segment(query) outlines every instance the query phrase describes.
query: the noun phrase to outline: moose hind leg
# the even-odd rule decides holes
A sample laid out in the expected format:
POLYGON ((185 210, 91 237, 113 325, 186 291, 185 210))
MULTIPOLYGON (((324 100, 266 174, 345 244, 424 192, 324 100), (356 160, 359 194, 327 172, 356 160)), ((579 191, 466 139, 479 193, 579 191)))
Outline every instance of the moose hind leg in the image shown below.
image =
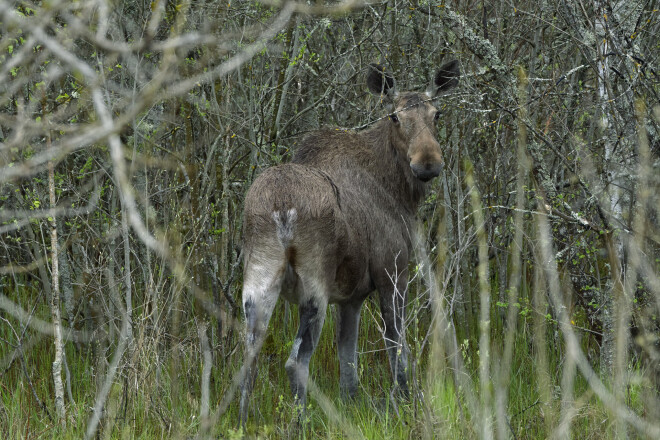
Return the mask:
MULTIPOLYGON (((246 337, 244 363, 241 372, 242 378, 239 416, 241 427, 246 425, 249 407, 249 398, 252 391, 257 373, 257 357, 265 338, 267 327, 282 286, 283 272, 279 271, 264 277, 267 272, 263 270, 257 270, 251 271, 247 270, 243 290, 243 302, 246 324, 246 337)), ((250 269, 249 263, 245 265, 250 269)))
POLYGON ((338 352, 340 364, 340 389, 343 398, 348 399, 354 398, 358 387, 357 360, 357 347, 360 313, 362 302, 355 304, 344 304, 338 306, 337 337, 338 352))
POLYGON ((324 321, 327 307, 327 299, 314 297, 303 301, 299 304, 299 312, 300 322, 298 332, 294 342, 292 350, 285 366, 289 379, 292 393, 298 404, 301 410, 304 410, 306 399, 307 385, 309 373, 309 363, 312 355, 317 345, 324 321))

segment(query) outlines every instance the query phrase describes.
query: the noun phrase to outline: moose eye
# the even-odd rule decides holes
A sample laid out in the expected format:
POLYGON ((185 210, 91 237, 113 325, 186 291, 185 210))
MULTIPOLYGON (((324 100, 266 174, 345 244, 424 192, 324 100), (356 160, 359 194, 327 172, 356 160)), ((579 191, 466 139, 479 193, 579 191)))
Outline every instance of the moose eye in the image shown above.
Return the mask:
POLYGON ((398 116, 394 113, 390 115, 390 118, 392 122, 397 123, 399 122, 399 120, 398 116))
POLYGON ((434 116, 434 120, 437 121, 440 119, 441 113, 440 111, 436 111, 435 115, 434 116))

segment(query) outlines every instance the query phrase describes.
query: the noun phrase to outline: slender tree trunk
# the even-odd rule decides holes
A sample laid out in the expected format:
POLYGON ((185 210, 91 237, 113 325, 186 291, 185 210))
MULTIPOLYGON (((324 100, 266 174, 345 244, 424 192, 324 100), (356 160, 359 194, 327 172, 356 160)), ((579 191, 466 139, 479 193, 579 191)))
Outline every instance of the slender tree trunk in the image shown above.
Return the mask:
MULTIPOLYGON (((447 252, 454 251, 455 257, 460 250, 460 243, 464 234, 464 225, 462 222, 462 205, 459 200, 460 192, 460 180, 456 180, 456 187, 457 197, 456 209, 458 210, 456 225, 454 225, 452 214, 454 210, 450 208, 452 205, 452 199, 450 193, 450 186, 452 182, 449 177, 452 173, 448 170, 443 175, 443 190, 445 207, 444 222, 446 226, 446 232, 445 237, 438 238, 447 240, 447 252)), ((454 291, 449 306, 449 310, 450 318, 454 321, 459 338, 466 334, 467 324, 462 285, 460 278, 463 263, 462 262, 455 269, 454 291)), ((449 126, 454 127, 450 137, 450 144, 452 147, 453 156, 457 156, 461 148, 457 126, 457 118, 453 114, 449 126)), ((458 157, 455 161, 456 165, 455 170, 458 171, 458 157)))
MULTIPOLYGON (((540 402, 543 408, 544 420, 547 432, 552 432, 554 425, 554 420, 552 406, 552 380, 549 368, 547 330, 546 316, 548 312, 546 281, 542 266, 535 263, 532 305, 533 309, 533 343, 536 350, 535 356, 536 376, 536 384, 540 402)), ((540 255, 536 254, 535 261, 542 261, 540 255)))
POLYGON ((507 414, 508 392, 511 379, 510 370, 514 354, 514 346, 516 337, 518 308, 514 305, 519 301, 521 287, 524 221, 523 212, 526 206, 525 201, 525 189, 531 166, 531 161, 527 154, 527 128, 523 121, 527 118, 528 109, 526 105, 527 99, 528 78, 522 66, 518 72, 518 100, 520 104, 517 132, 517 156, 516 209, 514 216, 514 236, 511 245, 511 267, 508 285, 506 327, 504 349, 499 368, 496 399, 497 431, 499 438, 506 438, 508 434, 508 421, 507 414))
POLYGON ((211 350, 207 334, 207 330, 208 324, 203 320, 198 323, 198 334, 200 341, 200 348, 202 356, 201 394, 200 401, 200 418, 204 432, 209 428, 210 386, 210 379, 213 363, 211 350))
MULTIPOLYGON (((64 354, 63 349, 63 336, 60 312, 60 293, 59 280, 57 223, 55 218, 50 218, 51 234, 52 284, 52 292, 50 300, 50 305, 54 331, 55 356, 52 366, 53 382, 54 380, 55 404, 56 410, 60 423, 63 428, 66 426, 66 414, 64 400, 64 390, 62 376, 62 370, 64 354)), ((52 161, 48 162, 48 177, 50 206, 53 210, 56 206, 55 188, 54 177, 54 165, 52 161)), ((50 149, 50 139, 48 139, 48 145, 50 149)))
POLYGON ((474 165, 466 160, 466 182, 471 199, 472 213, 476 229, 478 254, 479 303, 480 307, 479 318, 479 377, 481 402, 482 406, 481 423, 481 439, 493 439, 492 401, 492 383, 490 377, 490 334, 491 324, 490 311, 491 295, 489 281, 489 267, 487 236, 480 195, 474 180, 474 165))
MULTIPOLYGON (((121 336, 126 338, 127 355, 126 359, 130 364, 125 377, 124 390, 127 396, 129 391, 137 389, 137 381, 136 368, 135 349, 132 318, 133 310, 132 306, 133 302, 132 293, 132 269, 130 255, 131 251, 130 244, 130 239, 128 220, 128 213, 122 196, 121 198, 121 205, 122 209, 121 220, 121 231, 123 243, 124 256, 123 273, 123 279, 125 294, 125 305, 126 311, 124 328, 127 330, 121 336)), ((128 396, 124 402, 125 410, 128 405, 128 396)))
MULTIPOLYGON (((453 301, 457 319, 459 321, 456 326, 457 328, 458 344, 462 344, 464 340, 472 340, 476 335, 476 331, 473 331, 476 326, 474 317, 471 290, 469 279, 468 259, 466 258, 467 248, 466 237, 465 212, 461 164, 462 158, 462 148, 460 144, 460 134, 455 127, 453 137, 456 155, 454 165, 456 209, 455 251, 459 257, 459 261, 454 282, 454 297, 453 301)), ((457 120, 452 125, 457 128, 457 120)))
POLYGON ((59 232, 58 237, 58 252, 59 258, 58 262, 60 279, 61 279, 61 291, 64 308, 66 312, 66 318, 68 321, 68 327, 73 327, 74 325, 75 312, 74 307, 74 299, 71 272, 70 266, 68 262, 67 250, 65 246, 65 241, 62 236, 63 226, 62 228, 63 222, 61 217, 58 217, 56 225, 59 232))
MULTIPOLYGON (((596 52, 599 59, 597 63, 597 77, 598 83, 597 90, 600 109, 600 127, 604 142, 604 156, 605 162, 604 167, 605 175, 609 172, 619 173, 619 170, 611 170, 610 166, 614 153, 614 143, 611 135, 611 121, 609 115, 608 102, 610 98, 607 85, 609 81, 609 63, 606 55, 610 48, 606 37, 605 6, 601 0, 594 0, 594 9, 595 13, 594 28, 596 36, 596 52)), ((611 237, 614 241, 608 250, 614 255, 610 255, 611 273, 609 288, 605 290, 601 301, 602 307, 602 317, 603 335, 601 351, 601 371, 604 377, 611 377, 614 347, 614 338, 613 295, 620 282, 621 264, 623 253, 622 243, 619 239, 611 237)), ((606 177, 606 186, 609 198, 609 208, 612 218, 620 219, 622 214, 621 195, 621 188, 615 184, 607 184, 610 179, 606 177)))
MULTIPOLYGON (((284 53, 282 55, 278 69, 279 70, 276 87, 276 93, 273 105, 273 113, 271 119, 271 124, 267 139, 270 142, 277 140, 279 128, 278 125, 283 105, 286 98, 286 91, 284 85, 286 81, 287 71, 290 75, 290 69, 286 67, 290 64, 290 56, 294 55, 294 47, 299 43, 294 40, 294 28, 296 28, 297 21, 291 21, 288 26, 286 32, 285 43, 288 47, 288 51, 289 59, 284 53)), ((296 31, 296 40, 298 35, 296 31)))
POLYGON ((280 129, 280 124, 283 110, 287 101, 289 87, 291 83, 295 64, 292 60, 296 58, 300 47, 300 19, 298 19, 291 24, 295 29, 293 33, 291 44, 292 46, 287 65, 281 86, 279 103, 276 101, 277 109, 273 125, 274 129, 270 139, 277 143, 281 134, 280 129))

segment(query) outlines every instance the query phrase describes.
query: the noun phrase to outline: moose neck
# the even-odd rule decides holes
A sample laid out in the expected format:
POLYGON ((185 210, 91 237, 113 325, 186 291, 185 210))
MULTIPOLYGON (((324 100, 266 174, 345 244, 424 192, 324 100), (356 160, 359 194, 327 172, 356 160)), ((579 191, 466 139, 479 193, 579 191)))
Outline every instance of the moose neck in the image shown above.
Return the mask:
POLYGON ((414 214, 426 192, 428 185, 416 178, 413 174, 407 156, 403 151, 407 151, 407 145, 397 145, 391 121, 387 118, 380 121, 372 127, 361 132, 360 133, 374 149, 373 163, 369 165, 375 169, 374 175, 379 180, 388 193, 414 214))

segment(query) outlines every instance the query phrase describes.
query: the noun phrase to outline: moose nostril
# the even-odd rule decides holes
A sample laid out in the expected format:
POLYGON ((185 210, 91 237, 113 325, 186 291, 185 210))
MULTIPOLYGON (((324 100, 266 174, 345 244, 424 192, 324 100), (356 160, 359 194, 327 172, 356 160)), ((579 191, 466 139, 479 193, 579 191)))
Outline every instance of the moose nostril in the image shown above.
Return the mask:
POLYGON ((424 182, 426 182, 438 176, 440 173, 443 167, 441 162, 428 162, 424 163, 417 163, 415 164, 411 163, 411 169, 416 178, 424 182))

